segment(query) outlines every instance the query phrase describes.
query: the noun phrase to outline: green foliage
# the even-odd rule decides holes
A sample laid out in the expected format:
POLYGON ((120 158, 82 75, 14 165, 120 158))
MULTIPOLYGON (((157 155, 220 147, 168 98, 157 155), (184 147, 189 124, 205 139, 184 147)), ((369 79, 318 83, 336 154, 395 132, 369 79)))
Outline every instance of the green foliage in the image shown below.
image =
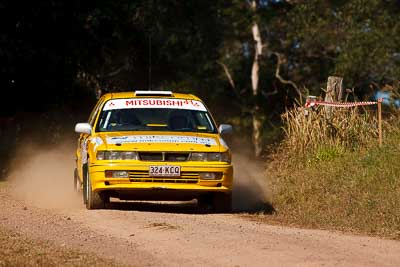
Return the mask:
POLYGON ((80 1, 43 0, 39 2, 3 1, 0 6, 0 15, 4 20, 4 30, 0 32, 0 85, 13 98, 21 94, 26 97, 13 107, 19 110, 39 109, 47 110, 51 105, 74 104, 75 100, 94 96, 94 91, 99 88, 105 91, 117 91, 152 88, 157 89, 171 88, 193 92, 208 101, 213 109, 223 109, 223 117, 244 118, 238 122, 240 127, 248 129, 255 104, 260 107, 256 115, 265 118, 265 129, 274 129, 268 123, 279 124, 281 112, 292 105, 297 94, 292 85, 282 83, 275 76, 277 59, 274 53, 279 51, 283 60, 280 70, 282 78, 295 82, 299 88, 310 88, 311 93, 319 96, 321 87, 325 87, 326 78, 333 74, 344 76, 345 87, 355 87, 362 98, 370 96, 373 91, 392 81, 400 75, 398 48, 400 44, 399 4, 395 1, 364 0, 332 1, 313 0, 309 1, 294 1, 258 0, 256 10, 251 9, 250 1, 237 0, 197 1, 152 0, 80 1), (264 46, 260 64, 260 94, 253 97, 250 77, 254 55, 254 42, 251 30, 254 21, 259 24, 264 46), (227 67, 235 84, 235 89, 230 84, 222 64, 227 67))
POLYGON ((357 93, 368 94, 368 85, 372 83, 380 84, 395 80, 400 71, 397 49, 399 42, 400 24, 398 20, 399 8, 395 1, 363 0, 337 1, 326 1, 314 0, 301 2, 292 6, 286 16, 277 18, 273 23, 281 31, 282 41, 276 44, 275 49, 282 51, 288 60, 287 69, 287 75, 297 82, 315 90, 323 87, 327 76, 334 75, 345 77, 346 87, 356 87, 362 89, 357 93))
POLYGON ((331 161, 339 157, 345 153, 343 152, 345 152, 343 147, 320 147, 316 152, 314 158, 310 159, 309 158, 309 163, 314 163, 318 164, 318 162, 327 161, 331 161))

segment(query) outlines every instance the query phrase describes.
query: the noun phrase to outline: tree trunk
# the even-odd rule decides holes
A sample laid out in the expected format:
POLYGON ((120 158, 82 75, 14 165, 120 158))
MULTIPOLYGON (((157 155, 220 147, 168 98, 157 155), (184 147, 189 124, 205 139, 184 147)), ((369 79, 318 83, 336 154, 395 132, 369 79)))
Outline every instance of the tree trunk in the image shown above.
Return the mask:
MULTIPOLYGON (((343 97, 343 85, 342 87, 343 81, 343 77, 329 76, 328 79, 327 84, 327 88, 325 96, 325 101, 328 102, 333 102, 342 101, 343 97)), ((331 114, 334 108, 326 106, 325 111, 329 114, 331 114)))
POLYGON ((258 83, 259 85, 259 58, 262 54, 262 42, 259 30, 258 23, 254 22, 252 29, 253 38, 255 42, 255 51, 251 74, 252 86, 253 94, 255 97, 258 93, 259 89, 258 83))
POLYGON ((330 76, 328 78, 327 85, 327 89, 325 97, 325 101, 330 101, 328 102, 335 101, 342 101, 343 97, 343 89, 342 85, 343 83, 343 79, 342 77, 330 76))
MULTIPOLYGON (((263 46, 258 24, 255 20, 252 27, 252 33, 254 41, 254 49, 255 49, 251 75, 252 89, 253 95, 255 99, 259 93, 259 62, 262 55, 262 50, 263 46)), ((262 115, 260 112, 261 110, 257 103, 255 104, 252 111, 253 127, 253 134, 252 136, 255 154, 256 158, 260 156, 262 152, 262 123, 263 125, 262 115)), ((255 0, 252 0, 251 7, 255 14, 257 8, 257 4, 255 0)))

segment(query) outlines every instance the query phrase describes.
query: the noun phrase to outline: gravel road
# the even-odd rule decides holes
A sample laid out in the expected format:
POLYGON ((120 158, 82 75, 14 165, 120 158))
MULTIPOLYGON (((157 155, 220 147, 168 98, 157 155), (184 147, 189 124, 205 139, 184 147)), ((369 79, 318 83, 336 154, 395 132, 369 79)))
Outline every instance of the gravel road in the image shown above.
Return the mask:
POLYGON ((23 234, 33 239, 49 241, 58 246, 95 254, 103 258, 112 260, 119 264, 133 266, 400 266, 400 242, 360 236, 355 236, 319 230, 308 230, 269 225, 238 214, 198 214, 193 203, 135 203, 121 202, 112 204, 111 209, 90 211, 84 209, 77 197, 72 201, 75 205, 63 207, 42 207, 33 202, 29 203, 25 200, 15 197, 13 186, 8 182, 0 186, 0 200, 2 204, 0 211, 0 220, 2 228, 23 234))
MULTIPOLYGON (((107 262, 112 261, 114 265, 143 266, 346 266, 400 266, 400 242, 369 237, 349 235, 329 231, 311 230, 268 225, 268 214, 263 220, 259 220, 259 216, 240 213, 222 214, 204 214, 198 212, 194 203, 173 203, 119 202, 113 203, 109 209, 88 211, 84 207, 79 196, 72 190, 72 171, 74 167, 74 144, 67 140, 63 145, 46 149, 42 147, 25 145, 17 154, 13 162, 7 182, 0 182, 0 232, 10 233, 8 238, 13 238, 14 233, 29 240, 29 244, 51 244, 58 251, 71 250, 82 254, 86 259, 92 255, 99 259, 97 266, 110 266, 107 262)), ((268 197, 269 191, 263 190, 269 186, 260 183, 261 179, 248 180, 253 176, 266 177, 256 167, 244 157, 236 156, 235 171, 238 177, 246 177, 246 181, 235 178, 234 204, 237 209, 246 210, 268 197)), ((47 249, 46 255, 53 255, 47 249)))

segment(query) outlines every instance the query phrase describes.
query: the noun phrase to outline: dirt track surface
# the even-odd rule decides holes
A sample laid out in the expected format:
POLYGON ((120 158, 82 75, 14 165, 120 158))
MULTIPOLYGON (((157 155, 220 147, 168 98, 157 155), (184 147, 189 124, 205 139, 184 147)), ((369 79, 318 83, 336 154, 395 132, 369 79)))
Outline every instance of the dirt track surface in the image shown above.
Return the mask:
POLYGON ((62 208, 42 208, 14 198, 10 184, 0 185, 0 200, 2 204, 0 211, 1 227, 24 235, 32 239, 50 242, 56 247, 64 247, 87 253, 93 253, 102 258, 114 260, 118 264, 133 266, 400 266, 400 242, 367 237, 345 235, 326 231, 297 229, 270 225, 252 220, 239 214, 198 214, 193 204, 116 203, 112 205, 112 209, 92 211, 87 210, 75 199, 76 207, 62 208))

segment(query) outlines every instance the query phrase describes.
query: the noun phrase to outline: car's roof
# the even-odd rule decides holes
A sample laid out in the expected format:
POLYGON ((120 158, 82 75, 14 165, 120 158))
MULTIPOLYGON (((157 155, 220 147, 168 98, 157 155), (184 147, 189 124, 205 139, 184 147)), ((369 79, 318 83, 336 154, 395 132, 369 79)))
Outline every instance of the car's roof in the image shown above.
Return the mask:
POLYGON ((129 92, 121 92, 107 93, 102 96, 105 100, 121 98, 167 98, 184 99, 201 101, 199 98, 192 94, 176 93, 168 91, 131 91, 129 92))

